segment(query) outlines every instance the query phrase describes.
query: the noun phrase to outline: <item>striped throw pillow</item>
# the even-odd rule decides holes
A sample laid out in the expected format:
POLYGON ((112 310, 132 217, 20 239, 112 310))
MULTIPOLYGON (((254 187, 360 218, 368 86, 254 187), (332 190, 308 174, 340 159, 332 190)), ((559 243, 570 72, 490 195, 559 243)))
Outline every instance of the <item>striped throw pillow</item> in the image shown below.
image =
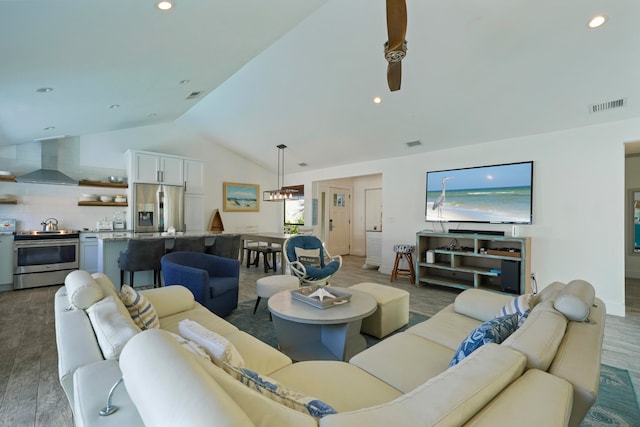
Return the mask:
POLYGON ((518 327, 521 326, 528 316, 531 310, 535 304, 535 296, 532 294, 523 294, 515 298, 503 306, 496 315, 496 317, 504 316, 512 314, 518 314, 518 327))
POLYGON ((140 329, 145 330, 155 328, 159 328, 160 324, 156 311, 152 304, 140 293, 128 285, 123 285, 120 292, 120 298, 129 312, 133 320, 140 329))

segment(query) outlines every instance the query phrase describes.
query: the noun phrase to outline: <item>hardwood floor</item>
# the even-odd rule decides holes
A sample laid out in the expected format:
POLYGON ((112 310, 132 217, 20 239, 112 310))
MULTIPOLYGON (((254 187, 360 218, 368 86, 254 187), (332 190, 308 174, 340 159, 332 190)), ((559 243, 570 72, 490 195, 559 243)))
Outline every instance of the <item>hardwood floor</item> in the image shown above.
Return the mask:
MULTIPOLYGON (((52 426, 61 427, 73 425, 71 410, 58 380, 53 307, 53 296, 58 286, 47 287, 0 293, 0 390, 0 426, 52 426)), ((640 363, 637 356, 640 352, 640 280, 630 280, 626 281, 627 291, 627 314, 625 318, 607 316, 602 357, 603 363, 630 371, 636 390, 640 389, 640 363)), ((459 290, 434 287, 418 287, 410 284, 406 278, 398 278, 392 285, 410 292, 410 309, 431 316, 453 301, 459 290)), ((333 286, 347 286, 363 282, 373 282, 389 284, 389 276, 372 269, 361 269, 365 258, 346 255, 342 269, 331 280, 333 286)), ((255 282, 258 278, 266 276, 261 266, 247 268, 241 265, 240 301, 252 301, 256 299, 255 282)))

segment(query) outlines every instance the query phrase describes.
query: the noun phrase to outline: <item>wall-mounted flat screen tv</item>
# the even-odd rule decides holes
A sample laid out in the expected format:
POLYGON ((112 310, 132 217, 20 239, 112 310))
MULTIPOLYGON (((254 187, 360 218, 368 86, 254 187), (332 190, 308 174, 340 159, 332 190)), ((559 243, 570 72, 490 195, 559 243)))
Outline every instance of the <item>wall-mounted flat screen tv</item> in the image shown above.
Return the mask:
POLYGON ((531 224, 532 218, 533 161, 516 163, 426 172, 426 198, 425 215, 426 221, 453 222, 531 224))

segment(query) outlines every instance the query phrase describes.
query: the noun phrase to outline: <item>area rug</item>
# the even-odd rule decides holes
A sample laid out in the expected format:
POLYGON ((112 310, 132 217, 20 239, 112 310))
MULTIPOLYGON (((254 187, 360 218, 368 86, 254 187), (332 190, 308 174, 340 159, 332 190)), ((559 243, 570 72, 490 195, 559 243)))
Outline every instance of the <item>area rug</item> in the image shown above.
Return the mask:
MULTIPOLYGON (((602 364, 601 371, 599 393, 596 402, 582 422, 581 427, 617 426, 622 427, 640 427, 640 412, 635 391, 628 373, 626 370, 602 364)), ((240 303, 237 309, 224 319, 240 329, 277 349, 277 341, 267 306, 267 302, 263 299, 254 316, 253 309, 256 302, 252 301, 240 303)), ((394 333, 399 332, 427 319, 428 317, 418 313, 410 312, 409 324, 394 333)), ((369 346, 376 344, 380 340, 368 335, 363 335, 369 346)))
POLYGON ((640 426, 640 411, 636 394, 628 372, 626 370, 602 364, 601 366, 600 383, 597 400, 581 424, 581 427, 603 426, 636 427, 640 426))
MULTIPOLYGON (((239 304, 238 308, 224 319, 242 330, 270 345, 277 349, 277 341, 272 323, 270 320, 266 299, 263 298, 254 316, 253 312, 255 301, 244 302, 239 304)), ((409 320, 409 324, 393 333, 396 333, 404 330, 427 319, 428 317, 418 313, 410 312, 409 320)), ((363 335, 369 347, 380 340, 368 335, 363 335)))

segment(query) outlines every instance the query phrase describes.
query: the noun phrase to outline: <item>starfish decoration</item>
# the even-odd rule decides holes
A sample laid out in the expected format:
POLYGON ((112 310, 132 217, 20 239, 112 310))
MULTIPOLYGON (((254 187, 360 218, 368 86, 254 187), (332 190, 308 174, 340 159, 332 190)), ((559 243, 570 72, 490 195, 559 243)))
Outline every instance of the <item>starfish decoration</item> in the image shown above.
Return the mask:
POLYGON ((334 298, 336 297, 329 292, 324 289, 324 287, 320 287, 320 288, 308 296, 311 298, 312 297, 318 297, 320 301, 323 301, 324 297, 330 298, 334 298))

